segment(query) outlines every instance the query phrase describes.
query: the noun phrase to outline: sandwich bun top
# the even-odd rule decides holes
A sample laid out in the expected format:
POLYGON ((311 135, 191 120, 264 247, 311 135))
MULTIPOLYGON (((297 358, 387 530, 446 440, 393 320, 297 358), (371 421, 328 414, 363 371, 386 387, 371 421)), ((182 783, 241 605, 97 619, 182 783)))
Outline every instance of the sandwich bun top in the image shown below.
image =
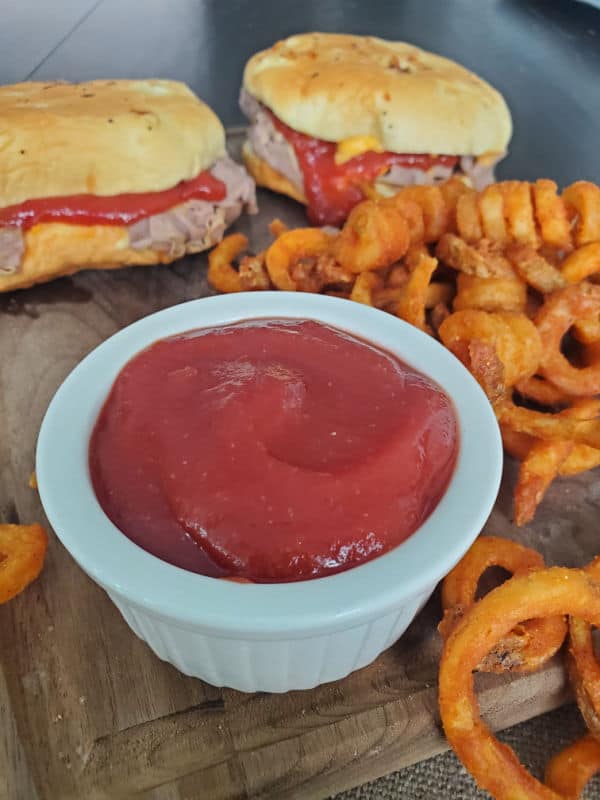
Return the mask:
POLYGON ((226 152, 224 130, 217 116, 182 83, 163 80, 102 80, 79 84, 30 82, 0 87, 0 207, 18 204, 26 200, 80 194, 107 195, 154 192, 168 189, 208 168, 226 152))
POLYGON ((338 34, 308 33, 290 37, 253 56, 245 66, 244 87, 288 126, 312 137, 335 142, 354 136, 375 136, 385 150, 400 153, 418 153, 477 156, 505 152, 512 130, 510 113, 501 94, 472 72, 450 60, 427 52, 407 43, 386 41, 378 38, 338 34))

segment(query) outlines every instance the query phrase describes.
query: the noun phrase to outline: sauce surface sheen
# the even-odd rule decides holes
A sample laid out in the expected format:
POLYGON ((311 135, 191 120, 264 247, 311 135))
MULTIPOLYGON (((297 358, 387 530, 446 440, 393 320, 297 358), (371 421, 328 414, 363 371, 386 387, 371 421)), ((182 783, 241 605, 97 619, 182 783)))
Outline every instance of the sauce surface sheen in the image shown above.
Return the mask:
POLYGON ((232 576, 260 582, 295 581, 325 576, 364 562, 395 547, 416 530, 436 506, 452 475, 458 447, 457 422, 452 402, 436 384, 389 354, 332 327, 310 321, 261 320, 197 331, 158 341, 134 357, 120 372, 98 418, 90 441, 89 460, 94 490, 106 514, 122 532, 147 551, 183 568, 214 577, 232 576))

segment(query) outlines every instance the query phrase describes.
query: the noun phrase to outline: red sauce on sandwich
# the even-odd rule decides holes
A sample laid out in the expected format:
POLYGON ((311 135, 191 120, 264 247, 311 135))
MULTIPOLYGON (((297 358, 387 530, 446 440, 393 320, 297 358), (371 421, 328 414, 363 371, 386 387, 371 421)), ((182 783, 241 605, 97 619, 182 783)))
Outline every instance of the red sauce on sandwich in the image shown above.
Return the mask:
POLYGON ((308 207, 308 217, 314 225, 341 225, 354 206, 365 198, 360 183, 371 183, 394 165, 426 171, 435 165, 454 167, 458 161, 458 156, 435 156, 424 154, 407 154, 366 152, 340 165, 335 164, 336 143, 310 137, 291 128, 269 111, 274 125, 293 148, 304 178, 304 190, 308 207))
POLYGON ((34 199, 0 209, 0 226, 15 226, 26 230, 36 224, 46 222, 59 222, 84 225, 130 225, 144 218, 166 211, 175 206, 192 199, 211 201, 221 201, 226 195, 226 185, 216 178, 208 171, 203 171, 191 180, 181 182, 171 189, 157 192, 120 194, 111 196, 101 196, 90 194, 34 199))
POLYGON ((284 582, 317 578, 356 566, 394 548, 414 532, 433 511, 445 491, 455 466, 458 444, 458 425, 452 402, 436 384, 390 354, 341 331, 314 321, 259 320, 192 332, 158 341, 134 357, 119 374, 93 429, 89 453, 90 474, 100 506, 119 529, 142 548, 172 564, 204 575, 262 582, 284 582))

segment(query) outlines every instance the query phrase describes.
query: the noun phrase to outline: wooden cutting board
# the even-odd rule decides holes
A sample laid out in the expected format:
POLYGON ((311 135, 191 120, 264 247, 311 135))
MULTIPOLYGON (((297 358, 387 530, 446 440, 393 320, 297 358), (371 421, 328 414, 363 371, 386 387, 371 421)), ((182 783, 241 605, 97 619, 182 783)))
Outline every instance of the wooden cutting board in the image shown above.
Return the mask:
MULTIPOLYGON (((245 694, 204 684, 163 663, 132 633, 108 598, 76 565, 53 535, 42 577, 16 600, 1 607, 0 740, 0 797, 14 800, 146 797, 155 800, 194 798, 322 798, 432 755, 446 748, 437 715, 436 687, 440 642, 435 629, 440 614, 437 593, 399 642, 368 667, 339 682, 285 695, 245 694)), ((84 355, 118 329, 155 310, 212 293, 206 282, 206 257, 195 256, 170 267, 133 268, 116 272, 84 273, 37 288, 0 297, 0 521, 45 522, 37 493, 28 487, 40 422, 53 392, 84 355)), ((597 540, 600 491, 597 472, 553 484, 532 526, 519 531, 509 523, 515 467, 509 462, 498 502, 485 531, 517 539, 540 549, 551 564, 583 565, 600 550, 597 540)), ((570 695, 559 657, 537 674, 517 677, 477 676, 479 696, 484 715, 494 728, 503 728, 561 705, 570 695)), ((277 215, 292 224, 303 224, 303 216, 297 205, 264 192, 259 216, 239 224, 257 248, 267 240, 267 222, 277 215)), ((235 153, 240 136, 232 135, 229 142, 235 153)))

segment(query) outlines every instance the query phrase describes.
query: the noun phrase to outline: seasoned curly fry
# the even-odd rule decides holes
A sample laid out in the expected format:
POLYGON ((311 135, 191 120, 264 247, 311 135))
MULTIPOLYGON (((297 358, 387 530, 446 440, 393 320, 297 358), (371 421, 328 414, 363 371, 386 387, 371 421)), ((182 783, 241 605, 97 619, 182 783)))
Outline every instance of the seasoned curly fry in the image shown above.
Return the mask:
POLYGON ((20 525, 0 524, 0 604, 6 602, 16 596, 40 574, 43 565, 48 543, 48 537, 46 531, 39 525, 20 525))
POLYGON ((318 228, 302 228, 284 232, 270 245, 265 254, 265 263, 271 282, 279 289, 289 291, 296 291, 298 287, 291 275, 291 267, 304 259, 314 259, 326 253, 330 250, 333 238, 318 228))
POLYGON ((541 179, 532 184, 533 199, 536 217, 540 230, 542 241, 551 246, 563 250, 571 249, 571 227, 563 200, 558 196, 556 182, 549 180, 541 179))
POLYGON ((232 265, 232 261, 248 246, 248 240, 242 233, 236 233, 225 237, 209 254, 208 280, 212 287, 223 293, 231 293, 243 291, 239 273, 232 265))
POLYGON ((506 252, 509 259, 520 276, 532 287, 542 293, 548 293, 564 287, 566 285, 566 281, 562 273, 548 261, 530 245, 515 244, 508 247, 506 252))
POLYGON ((504 216, 504 194, 501 189, 499 184, 492 184, 479 193, 478 202, 483 231, 485 238, 502 244, 506 242, 508 237, 508 233, 504 216))
POLYGON ((442 194, 446 207, 448 232, 455 232, 458 230, 457 223, 457 206, 460 198, 463 194, 472 193, 472 189, 466 185, 464 181, 458 177, 453 177, 448 180, 440 184, 438 188, 442 194))
POLYGON ((454 285, 446 282, 434 282, 429 284, 426 291, 425 304, 425 309, 431 309, 440 304, 449 305, 452 300, 455 293, 454 285))
POLYGON ((268 273, 265 266, 264 258, 264 254, 260 254, 255 256, 246 256, 241 259, 239 266, 239 276, 241 288, 245 291, 256 290, 265 290, 269 289, 271 285, 268 273))
POLYGON ((481 249, 468 244, 459 237, 453 234, 445 234, 439 241, 435 250, 435 255, 445 264, 461 272, 481 278, 502 277, 515 277, 515 273, 508 260, 503 256, 490 252, 484 245, 481 249))
POLYGON ((487 312, 476 310, 456 311, 444 321, 439 330, 439 334, 443 344, 463 361, 465 356, 465 345, 474 340, 486 342, 494 346, 505 371, 506 387, 512 386, 517 382, 536 373, 541 357, 541 344, 539 334, 533 323, 523 314, 504 312, 487 312))
POLYGON ((580 368, 572 365, 561 352, 562 337, 574 323, 581 319, 597 318, 600 311, 600 286, 583 283, 560 290, 547 297, 535 320, 542 341, 543 351, 539 372, 551 383, 564 391, 575 395, 590 396, 600 393, 600 359, 590 366, 580 368))
POLYGON ((467 242, 477 242, 483 238, 483 232, 479 215, 478 200, 478 194, 474 191, 470 191, 460 195, 457 202, 456 211, 456 225, 459 235, 467 242))
POLYGON ((410 237, 407 223, 400 210, 390 203, 367 200, 356 206, 350 214, 342 231, 336 238, 333 245, 333 255, 343 267, 355 273, 386 267, 403 256, 409 247, 410 237))
POLYGON ((444 321, 446 319, 450 316, 451 312, 448 306, 443 303, 440 303, 432 308, 430 315, 430 325, 436 336, 439 336, 439 329, 444 321))
POLYGON ((561 274, 567 283, 579 283, 592 275, 600 272, 600 241, 595 241, 586 244, 580 247, 569 255, 562 264, 561 274))
POLYGON ((571 332, 575 339, 584 344, 590 345, 595 344, 600 342, 600 315, 594 318, 578 320, 572 326, 571 332))
POLYGON ((397 316, 422 330, 427 330, 425 319, 425 310, 430 280, 438 264, 437 259, 421 254, 418 262, 411 272, 407 282, 402 288, 396 309, 397 316))
MULTIPOLYGON (((573 450, 575 443, 569 440, 558 440, 554 441, 542 441, 533 445, 521 465, 514 495, 515 499, 514 514, 515 523, 520 526, 525 524, 532 520, 536 510, 550 484, 559 473, 560 468, 573 450)), ((561 416, 576 419, 592 419, 600 415, 600 400, 593 399, 581 401, 561 412, 561 416)))
MULTIPOLYGON (((570 617, 569 626, 568 672, 575 692, 575 696, 578 706, 590 732, 596 739, 600 739, 600 665, 594 649, 591 626, 577 617, 570 617)), ((596 557, 584 570, 596 581, 600 581, 600 557, 596 557)))
POLYGON ((578 181, 565 189, 562 194, 563 200, 575 215, 575 242, 578 247, 588 243, 600 240, 600 188, 594 184, 586 181, 578 181))
POLYGON ((457 277, 457 293, 454 299, 453 306, 454 310, 473 309, 479 309, 485 311, 507 311, 524 312, 527 304, 527 285, 520 279, 500 277, 482 278, 464 273, 460 273, 457 277))
MULTIPOLYGON (((479 580, 489 567, 495 566, 503 568, 514 576, 525 575, 545 567, 544 559, 538 552, 508 539, 491 536, 480 536, 459 563, 445 578, 442 584, 442 604, 444 615, 437 629, 445 642, 453 629, 475 603, 479 580)), ((507 671, 530 672, 539 668, 559 650, 565 638, 567 629, 564 617, 558 616, 539 619, 530 619, 519 624, 487 654, 477 666, 478 671, 501 673, 507 671)))
POLYGON ((515 387, 520 394, 527 399, 532 400, 542 405, 553 406, 567 405, 579 399, 568 394, 549 383, 543 378, 535 375, 529 378, 524 379, 516 383, 515 387))
POLYGON ((374 272, 363 272, 357 276, 350 295, 350 299, 360 303, 372 306, 374 305, 373 294, 377 289, 382 289, 383 285, 383 278, 374 272))
POLYGON ((504 212, 507 222, 508 232, 511 239, 516 242, 538 247, 540 242, 536 227, 532 202, 530 185, 526 182, 512 181, 508 181, 498 184, 504 197, 504 212))
POLYGON ((435 242, 447 231, 449 216, 445 200, 440 188, 436 186, 409 186, 403 188, 387 202, 392 204, 407 216, 405 209, 405 203, 415 203, 421 211, 423 222, 423 232, 420 240, 426 242, 435 242))
POLYGON ((589 734, 579 739, 556 755, 548 762, 545 773, 545 784, 561 797, 576 800, 581 796, 587 784, 600 770, 600 742, 589 734))
POLYGON ((284 222, 277 218, 275 218, 269 223, 268 227, 271 234, 274 238, 277 238, 290 229, 284 222))
POLYGON ((600 466, 600 449, 591 447, 583 444, 576 444, 567 459, 564 461, 559 470, 559 475, 564 476, 573 475, 593 469, 600 466))
POLYGON ((505 369, 498 356, 495 345, 489 342, 473 339, 468 342, 466 353, 467 357, 465 363, 484 391, 493 407, 503 399, 506 391, 505 380, 505 369))
POLYGON ((569 418, 556 414, 540 412, 517 406, 510 401, 506 401, 498 407, 497 413, 500 422, 505 422, 515 430, 523 433, 527 433, 545 440, 562 440, 569 439, 573 441, 588 445, 593 448, 600 448, 600 419, 590 419, 582 420, 569 418))

